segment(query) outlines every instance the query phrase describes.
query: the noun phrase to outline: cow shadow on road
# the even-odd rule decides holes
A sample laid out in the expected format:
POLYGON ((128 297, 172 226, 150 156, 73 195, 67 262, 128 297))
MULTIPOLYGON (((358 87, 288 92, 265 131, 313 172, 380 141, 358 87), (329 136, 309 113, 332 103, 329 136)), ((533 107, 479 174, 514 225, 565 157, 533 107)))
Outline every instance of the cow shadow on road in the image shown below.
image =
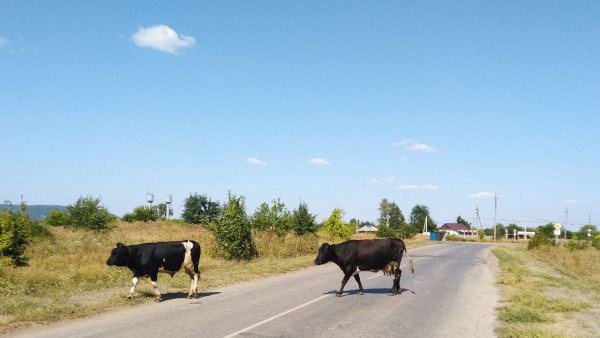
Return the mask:
MULTIPOLYGON (((161 295, 162 301, 167 301, 175 299, 184 299, 188 297, 188 293, 180 292, 176 292, 172 293, 166 293, 161 295)), ((198 297, 190 299, 191 300, 199 300, 203 298, 215 295, 221 294, 221 292, 198 292, 198 297)))
MULTIPOLYGON (((390 288, 365 288, 364 290, 364 294, 388 294, 390 290, 390 288)), ((350 295, 357 295, 358 293, 358 289, 354 290, 344 290, 343 295, 343 296, 350 295)), ((406 291, 412 294, 416 294, 414 291, 406 288, 402 288, 402 293, 403 295, 406 291)), ((330 294, 335 295, 337 292, 337 290, 333 290, 325 293, 323 294, 330 294)))

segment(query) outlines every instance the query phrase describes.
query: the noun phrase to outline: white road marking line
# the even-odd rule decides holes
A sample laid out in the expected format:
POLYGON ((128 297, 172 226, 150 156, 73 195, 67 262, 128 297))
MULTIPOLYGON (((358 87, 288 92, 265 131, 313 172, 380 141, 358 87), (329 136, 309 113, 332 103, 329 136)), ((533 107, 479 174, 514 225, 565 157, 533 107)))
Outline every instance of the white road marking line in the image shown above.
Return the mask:
POLYGON ((283 316, 303 307, 307 306, 322 299, 326 297, 331 297, 330 293, 325 295, 321 296, 303 304, 273 316, 269 318, 240 330, 228 335, 222 338, 228 338, 236 336, 242 333, 246 332, 273 320, 283 316))
MULTIPOLYGON (((331 295, 327 294, 322 296, 321 296, 303 304, 273 316, 262 321, 249 326, 245 328, 235 332, 223 337, 224 338, 229 338, 234 337, 242 333, 246 332, 262 325, 276 319, 292 312, 303 307, 307 306, 324 298, 331 295)), ((374 276, 367 279, 368 280, 378 277, 383 276, 383 273, 378 275, 374 276)), ((453 247, 435 252, 433 253, 435 254, 451 249, 453 247)), ((413 262, 418 261, 427 257, 422 257, 414 260, 413 262)), ((400 267, 406 267, 406 263, 404 265, 400 267)))

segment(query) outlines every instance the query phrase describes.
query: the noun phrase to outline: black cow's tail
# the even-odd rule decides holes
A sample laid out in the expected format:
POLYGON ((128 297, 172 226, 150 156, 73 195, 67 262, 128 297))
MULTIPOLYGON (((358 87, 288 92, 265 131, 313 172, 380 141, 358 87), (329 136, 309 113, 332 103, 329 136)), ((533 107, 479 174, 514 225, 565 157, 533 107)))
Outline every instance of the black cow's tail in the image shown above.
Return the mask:
POLYGON ((414 267, 413 262, 409 255, 408 254, 406 247, 406 245, 404 250, 406 254, 409 264, 411 270, 414 275, 414 267))

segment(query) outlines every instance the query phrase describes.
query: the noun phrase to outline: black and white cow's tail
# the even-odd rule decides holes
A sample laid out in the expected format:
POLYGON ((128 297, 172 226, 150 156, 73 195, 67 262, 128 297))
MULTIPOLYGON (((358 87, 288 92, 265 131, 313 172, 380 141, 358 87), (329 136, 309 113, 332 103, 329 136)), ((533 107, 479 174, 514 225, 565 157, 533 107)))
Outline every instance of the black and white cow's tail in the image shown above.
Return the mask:
POLYGON ((404 250, 406 254, 409 264, 411 270, 414 275, 414 267, 413 262, 409 255, 408 254, 406 247, 406 245, 404 249, 404 250))

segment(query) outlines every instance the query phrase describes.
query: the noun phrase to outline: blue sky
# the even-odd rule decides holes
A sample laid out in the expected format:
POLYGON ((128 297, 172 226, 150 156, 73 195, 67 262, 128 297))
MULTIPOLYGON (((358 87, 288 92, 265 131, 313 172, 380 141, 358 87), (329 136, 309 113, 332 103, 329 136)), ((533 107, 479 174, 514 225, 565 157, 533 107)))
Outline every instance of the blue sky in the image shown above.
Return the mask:
POLYGON ((566 223, 574 230, 600 217, 598 159, 600 152, 600 3, 596 1, 377 1, 224 1, 220 2, 108 1, 0 1, 0 128, 3 145, 0 198, 17 204, 22 194, 28 204, 72 204, 81 196, 100 197, 104 206, 119 216, 145 203, 146 192, 153 192, 157 203, 172 193, 176 215, 182 211, 183 200, 192 193, 206 194, 214 200, 226 201, 228 191, 245 196, 248 214, 261 204, 279 197, 292 211, 302 199, 321 222, 337 207, 343 208, 345 219, 377 220, 381 198, 395 201, 407 217, 415 204, 425 204, 438 224, 455 221, 457 216, 472 220, 477 205, 484 226, 494 225, 494 192, 498 195, 498 222, 534 226, 551 222, 566 223))

